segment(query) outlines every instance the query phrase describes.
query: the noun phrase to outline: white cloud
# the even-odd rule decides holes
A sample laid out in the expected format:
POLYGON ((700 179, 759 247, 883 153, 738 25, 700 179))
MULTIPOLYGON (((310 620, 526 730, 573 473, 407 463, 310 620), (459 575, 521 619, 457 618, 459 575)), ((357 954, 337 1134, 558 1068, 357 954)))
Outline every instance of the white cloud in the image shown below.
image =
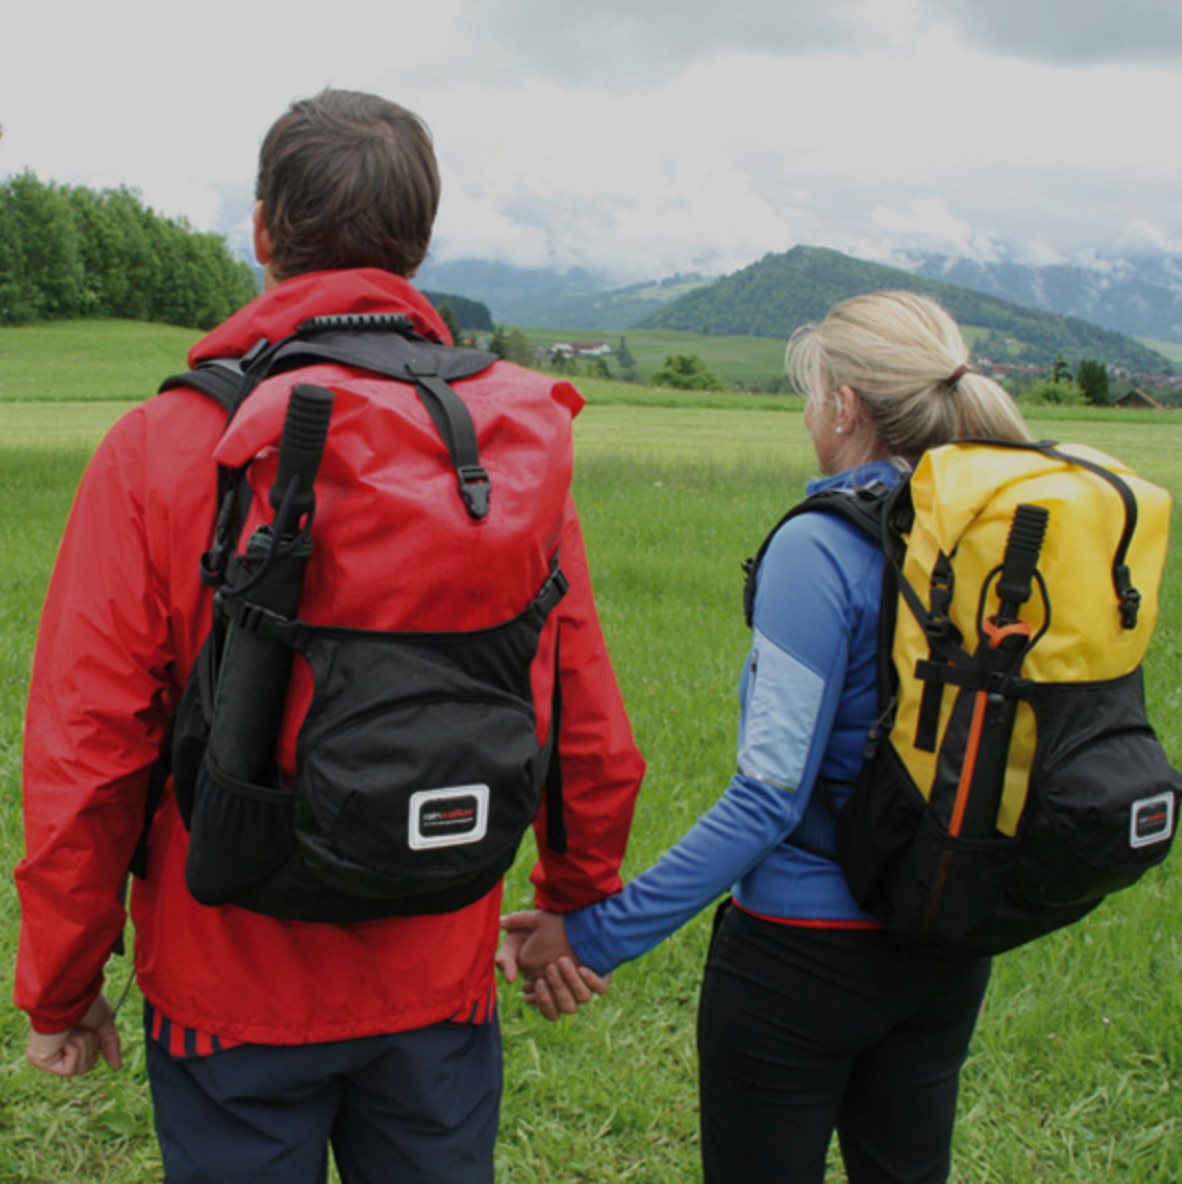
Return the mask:
POLYGON ((1182 255, 1182 234, 1169 232, 1161 226, 1145 218, 1136 218, 1126 226, 1118 241, 1120 246, 1132 253, 1136 253, 1147 250, 1156 253, 1182 255))
POLYGON ((341 0, 328 12, 306 0, 291 0, 280 21, 265 7, 210 0, 182 26, 147 0, 63 1, 57 6, 23 4, 7 17, 0 49, 0 175, 30 167, 43 178, 98 187, 130 184, 162 213, 186 216, 200 228, 238 225, 248 207, 259 138, 291 99, 331 85, 378 91, 419 111, 433 128, 444 176, 444 198, 434 251, 439 260, 474 255, 527 265, 578 264, 640 279, 686 270, 727 271, 799 241, 888 255, 927 241, 984 258, 1004 244, 1018 256, 1069 257, 1125 239, 1178 247, 1182 159, 1168 150, 1182 99, 1182 74, 1163 65, 1179 21, 1173 4, 1134 0, 1113 11, 1106 0, 1051 0, 1036 6, 1010 0, 842 0, 819 4, 700 0, 606 0, 576 15, 552 0, 341 0), (1072 49, 1039 48, 1051 16, 1076 30, 1072 49), (1113 31, 1110 10, 1156 31, 1154 47, 1113 31))
POLYGON ((954 214, 943 196, 915 197, 899 208, 875 207, 870 219, 894 250, 917 250, 961 256, 980 262, 997 262, 1005 251, 992 234, 974 229, 970 222, 954 214))

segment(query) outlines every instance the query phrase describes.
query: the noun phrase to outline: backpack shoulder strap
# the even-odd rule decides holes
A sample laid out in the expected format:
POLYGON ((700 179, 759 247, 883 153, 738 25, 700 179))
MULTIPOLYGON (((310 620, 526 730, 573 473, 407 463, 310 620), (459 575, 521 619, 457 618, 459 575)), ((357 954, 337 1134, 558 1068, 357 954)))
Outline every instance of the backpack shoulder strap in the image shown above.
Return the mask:
POLYGON ((805 512, 821 512, 833 514, 845 519, 886 549, 888 522, 895 491, 884 482, 876 481, 867 486, 856 489, 826 489, 815 492, 790 509, 768 533, 755 556, 746 560, 742 565, 745 574, 743 596, 744 615, 749 628, 752 624, 758 572, 772 539, 788 521, 805 512))
POLYGON ((244 382, 242 359, 229 357, 203 361, 194 369, 186 373, 171 376, 163 381, 158 390, 161 394, 177 388, 193 388, 212 398, 229 414, 237 407, 244 382))

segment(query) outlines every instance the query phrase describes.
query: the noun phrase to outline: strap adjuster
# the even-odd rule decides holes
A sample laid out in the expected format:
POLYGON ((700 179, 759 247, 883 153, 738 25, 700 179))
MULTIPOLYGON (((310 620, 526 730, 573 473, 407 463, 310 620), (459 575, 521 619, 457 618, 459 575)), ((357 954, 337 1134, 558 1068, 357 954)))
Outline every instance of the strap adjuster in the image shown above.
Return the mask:
POLYGON ((477 520, 484 518, 489 512, 489 499, 491 483, 488 473, 481 465, 458 465, 456 469, 460 494, 470 515, 477 520))

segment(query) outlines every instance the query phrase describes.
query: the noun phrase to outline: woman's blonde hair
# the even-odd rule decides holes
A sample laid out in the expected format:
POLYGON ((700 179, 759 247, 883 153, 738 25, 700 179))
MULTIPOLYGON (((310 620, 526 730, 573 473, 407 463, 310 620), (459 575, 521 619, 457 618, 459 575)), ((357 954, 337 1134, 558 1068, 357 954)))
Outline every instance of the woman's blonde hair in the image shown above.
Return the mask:
POLYGON ((834 306, 821 322, 804 325, 793 333, 786 351, 786 371, 794 390, 811 399, 836 401, 843 385, 852 388, 869 418, 883 452, 914 463, 925 450, 958 438, 981 436, 1023 441, 1031 437, 1010 395, 993 380, 974 372, 969 365, 969 352, 957 323, 937 301, 908 291, 887 291, 850 298, 834 306))

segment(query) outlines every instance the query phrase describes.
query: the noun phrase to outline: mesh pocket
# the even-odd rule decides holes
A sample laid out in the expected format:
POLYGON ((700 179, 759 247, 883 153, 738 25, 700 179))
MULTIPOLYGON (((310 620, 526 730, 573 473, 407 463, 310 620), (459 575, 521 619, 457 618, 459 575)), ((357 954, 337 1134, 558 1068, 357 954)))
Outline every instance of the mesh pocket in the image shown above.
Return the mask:
POLYGON ((872 912, 904 943, 936 947, 955 945, 988 917, 1014 877, 1020 846, 1014 839, 961 839, 950 836, 925 801, 889 742, 880 748, 837 821, 838 856, 855 899, 872 912))
POLYGON ((1021 844, 1015 839, 963 839, 952 836, 927 813, 923 818, 911 848, 894 881, 891 899, 894 927, 923 944, 946 945, 959 943, 990 916, 997 901, 1003 897, 1013 878, 1021 844))
POLYGON ((214 769, 207 758, 198 777, 193 810, 190 842, 186 866, 186 882, 194 897, 205 905, 229 904, 273 875, 292 855, 295 847, 292 829, 293 795, 289 790, 248 784, 228 777, 214 769))

